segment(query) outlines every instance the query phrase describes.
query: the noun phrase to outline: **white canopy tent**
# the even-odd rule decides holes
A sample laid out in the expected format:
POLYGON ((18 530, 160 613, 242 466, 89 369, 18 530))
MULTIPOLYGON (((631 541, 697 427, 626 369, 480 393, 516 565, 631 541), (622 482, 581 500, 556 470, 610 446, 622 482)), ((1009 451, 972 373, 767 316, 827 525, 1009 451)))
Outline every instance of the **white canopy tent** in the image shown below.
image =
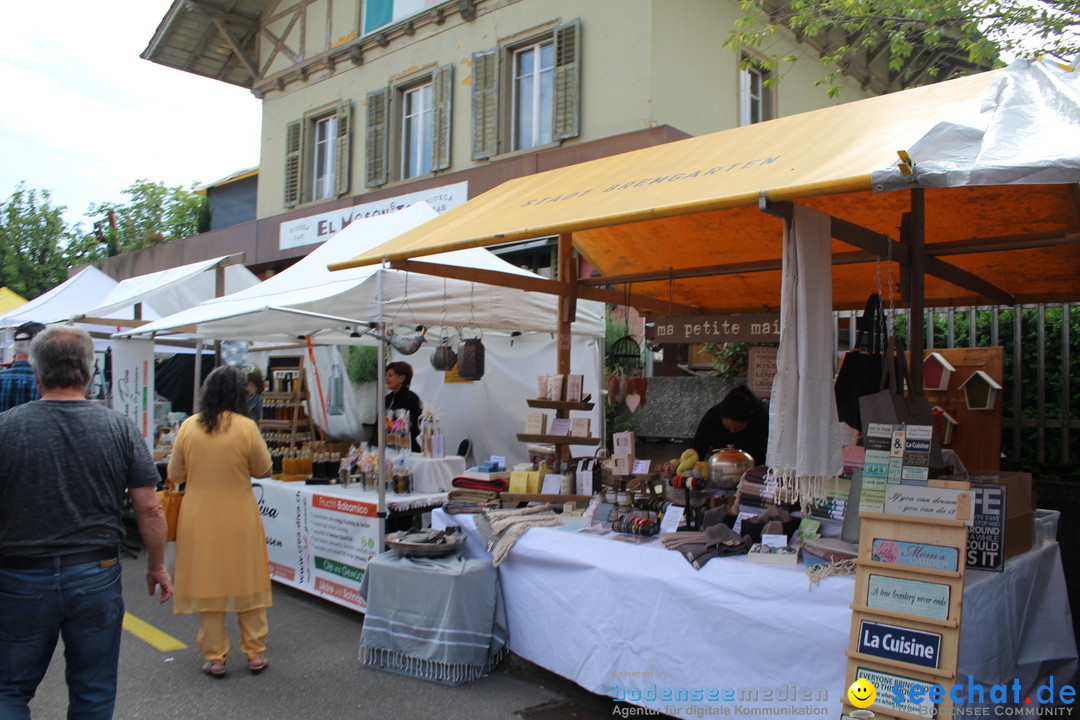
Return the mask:
MULTIPOLYGON (((554 332, 557 328, 555 299, 550 295, 517 291, 465 280, 439 278, 371 267, 331 272, 326 265, 346 259, 437 216, 425 202, 397 212, 354 221, 295 265, 249 289, 213 299, 120 335, 127 336, 154 334, 157 338, 172 333, 189 333, 200 338, 279 341, 315 333, 320 344, 370 344, 371 340, 352 336, 355 330, 363 331, 369 322, 393 322, 431 326, 461 327, 469 324, 496 330, 554 332)), ((535 275, 503 261, 482 247, 439 255, 438 262, 462 268, 500 272, 526 277, 535 275)), ((592 337, 604 336, 603 307, 598 303, 582 303, 572 332, 592 337)))
MULTIPOLYGON (((330 272, 327 267, 434 218, 437 214, 424 202, 394 213, 356 220, 296 264, 256 286, 199 305, 123 333, 119 337, 160 337, 173 333, 189 333, 199 338, 281 342, 309 339, 321 345, 372 344, 376 330, 389 323, 451 329, 469 326, 482 330, 492 358, 478 391, 455 389, 442 395, 442 373, 429 372, 414 359, 414 390, 439 411, 449 449, 466 436, 474 443, 476 457, 487 457, 488 452, 505 456, 508 462, 526 458, 526 447, 515 436, 524 429, 525 399, 535 395, 535 375, 553 373, 556 365, 554 334, 558 327, 557 298, 549 294, 529 292, 455 278, 443 278, 375 267, 330 272)), ((603 305, 596 302, 581 302, 572 329, 575 357, 585 378, 584 392, 596 399, 592 427, 602 433, 601 370, 604 327, 603 305)), ((465 271, 500 272, 527 278, 537 276, 502 260, 483 248, 441 254, 436 261, 465 271)), ((380 379, 384 355, 380 342, 380 379)), ((377 393, 381 410, 381 383, 377 393)))
MULTIPOLYGON (((554 333, 557 328, 557 299, 553 296, 456 279, 448 279, 373 267, 330 272, 326 265, 351 257, 437 216, 427 203, 417 203, 404 210, 354 221, 294 265, 253 287, 205 302, 134 329, 118 333, 118 337, 166 337, 174 333, 186 333, 198 338, 291 344, 310 337, 314 345, 375 344, 369 322, 451 328, 474 326, 484 331, 489 352, 505 354, 515 366, 483 378, 488 392, 504 382, 525 384, 499 397, 520 397, 520 418, 487 431, 478 426, 478 417, 458 402, 440 401, 435 386, 423 388, 442 410, 449 448, 467 436, 473 443, 475 456, 487 458, 486 452, 525 459, 525 448, 514 436, 524 426, 525 396, 535 395, 535 375, 555 372, 555 359, 540 351, 536 340, 527 346, 535 350, 526 357, 524 340, 510 341, 510 333, 554 333)), ((586 392, 599 399, 604 319, 602 303, 581 302, 573 325, 575 354, 586 366, 586 392)), ((509 264, 483 248, 445 253, 438 258, 444 264, 467 270, 502 272, 524 278, 538 276, 509 264)), ((316 409, 316 419, 333 437, 359 436, 355 402, 346 401, 346 416, 326 418, 316 409)), ((428 377, 421 362, 415 362, 414 390, 431 382, 441 386, 442 375, 428 377)), ((319 372, 324 376, 337 357, 317 349, 319 372)), ((591 426, 601 428, 602 414, 597 410, 591 426)), ((427 339, 434 345, 441 330, 433 329, 427 339)), ((318 392, 317 382, 310 382, 311 391, 318 392)))

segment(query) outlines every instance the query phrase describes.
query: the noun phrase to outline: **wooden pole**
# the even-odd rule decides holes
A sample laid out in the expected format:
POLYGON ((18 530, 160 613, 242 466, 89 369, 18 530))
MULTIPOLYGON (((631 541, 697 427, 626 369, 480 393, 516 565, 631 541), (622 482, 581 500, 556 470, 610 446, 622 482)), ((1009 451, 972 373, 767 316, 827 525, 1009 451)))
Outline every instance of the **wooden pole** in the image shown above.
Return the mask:
POLYGON ((921 396, 923 392, 923 367, 922 362, 925 343, 924 333, 925 299, 925 192, 923 188, 914 188, 911 192, 911 210, 908 241, 910 250, 909 295, 910 318, 909 347, 910 351, 909 360, 911 382, 910 395, 921 396))
POLYGON ((558 302, 557 367, 555 372, 565 377, 570 371, 571 337, 571 325, 575 318, 577 294, 577 270, 573 250, 571 233, 564 233, 559 235, 558 254, 558 279, 564 286, 564 291, 559 295, 558 302))

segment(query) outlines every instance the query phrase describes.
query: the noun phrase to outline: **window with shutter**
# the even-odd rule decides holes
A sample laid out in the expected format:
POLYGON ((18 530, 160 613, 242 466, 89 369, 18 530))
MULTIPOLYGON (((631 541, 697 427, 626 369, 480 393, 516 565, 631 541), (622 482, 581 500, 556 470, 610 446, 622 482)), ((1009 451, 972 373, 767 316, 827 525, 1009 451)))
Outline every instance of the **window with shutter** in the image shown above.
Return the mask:
POLYGON ((284 206, 288 208, 294 207, 299 204, 301 195, 302 144, 301 139, 302 121, 289 122, 286 127, 284 194, 284 206))
POLYGON ((453 87, 452 81, 453 71, 453 64, 448 64, 436 69, 432 76, 433 100, 433 128, 431 170, 441 170, 449 168, 451 164, 450 146, 451 142, 452 95, 453 87))
POLYGON ((488 159, 496 155, 498 150, 498 47, 472 54, 473 83, 472 88, 472 156, 474 160, 488 159))
POLYGON ((432 101, 433 89, 431 81, 405 89, 401 92, 399 105, 401 114, 400 122, 401 132, 401 178, 416 177, 430 173, 433 154, 433 112, 432 101))
POLYGON ((366 185, 370 187, 384 185, 388 180, 388 130, 389 88, 383 88, 367 94, 366 168, 366 185))
POLYGON ((769 78, 768 72, 762 67, 754 63, 748 56, 744 56, 743 63, 750 63, 739 69, 739 125, 744 126, 768 120, 773 118, 772 95, 766 84, 769 78))
POLYGON ((576 19, 557 28, 554 33, 555 43, 555 64, 553 122, 553 134, 556 139, 566 139, 576 137, 580 134, 580 20, 576 19))
POLYGON ((346 195, 350 188, 351 162, 351 101, 345 100, 339 104, 336 111, 337 123, 337 133, 335 149, 335 164, 334 193, 338 196, 346 195))

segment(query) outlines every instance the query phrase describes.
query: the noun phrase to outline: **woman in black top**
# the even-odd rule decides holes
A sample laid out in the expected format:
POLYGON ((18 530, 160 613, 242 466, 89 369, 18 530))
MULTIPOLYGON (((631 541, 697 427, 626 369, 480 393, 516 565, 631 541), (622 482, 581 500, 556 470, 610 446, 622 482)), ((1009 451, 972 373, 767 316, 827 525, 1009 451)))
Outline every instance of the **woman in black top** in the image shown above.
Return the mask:
POLYGON ((388 363, 385 373, 385 382, 389 391, 385 400, 385 408, 388 414, 395 410, 408 410, 410 417, 410 427, 411 447, 414 452, 420 452, 421 448, 418 441, 419 429, 419 422, 422 411, 422 404, 418 396, 408 388, 414 373, 411 365, 402 361, 388 363))
POLYGON ((721 402, 708 410, 699 423, 692 445, 698 453, 701 460, 706 460, 711 452, 732 445, 752 456, 756 465, 764 465, 768 442, 769 422, 768 413, 763 404, 744 384, 732 389, 721 402))

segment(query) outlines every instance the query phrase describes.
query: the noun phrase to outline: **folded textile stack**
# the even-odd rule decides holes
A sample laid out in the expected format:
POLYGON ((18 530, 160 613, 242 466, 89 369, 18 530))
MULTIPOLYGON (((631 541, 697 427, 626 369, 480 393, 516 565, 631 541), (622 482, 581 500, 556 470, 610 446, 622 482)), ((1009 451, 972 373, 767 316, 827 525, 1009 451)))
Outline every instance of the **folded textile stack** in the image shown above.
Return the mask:
POLYGON ((516 541, 528 530, 533 527, 543 527, 562 526, 563 522, 548 505, 506 510, 488 510, 476 515, 475 524, 489 551, 493 557, 493 563, 496 567, 503 561, 516 541))
POLYGON ((845 515, 850 487, 850 479, 839 477, 829 481, 826 498, 815 502, 810 505, 810 516, 821 521, 819 533, 822 537, 839 537, 845 515))
POLYGON ((454 488, 460 488, 477 490, 500 493, 507 489, 509 482, 508 478, 483 479, 459 476, 453 479, 451 483, 454 488))
POLYGON ((489 509, 496 509, 500 508, 499 496, 497 492, 464 488, 455 488, 449 491, 447 503, 442 507, 447 513, 458 514, 479 513, 489 509))

